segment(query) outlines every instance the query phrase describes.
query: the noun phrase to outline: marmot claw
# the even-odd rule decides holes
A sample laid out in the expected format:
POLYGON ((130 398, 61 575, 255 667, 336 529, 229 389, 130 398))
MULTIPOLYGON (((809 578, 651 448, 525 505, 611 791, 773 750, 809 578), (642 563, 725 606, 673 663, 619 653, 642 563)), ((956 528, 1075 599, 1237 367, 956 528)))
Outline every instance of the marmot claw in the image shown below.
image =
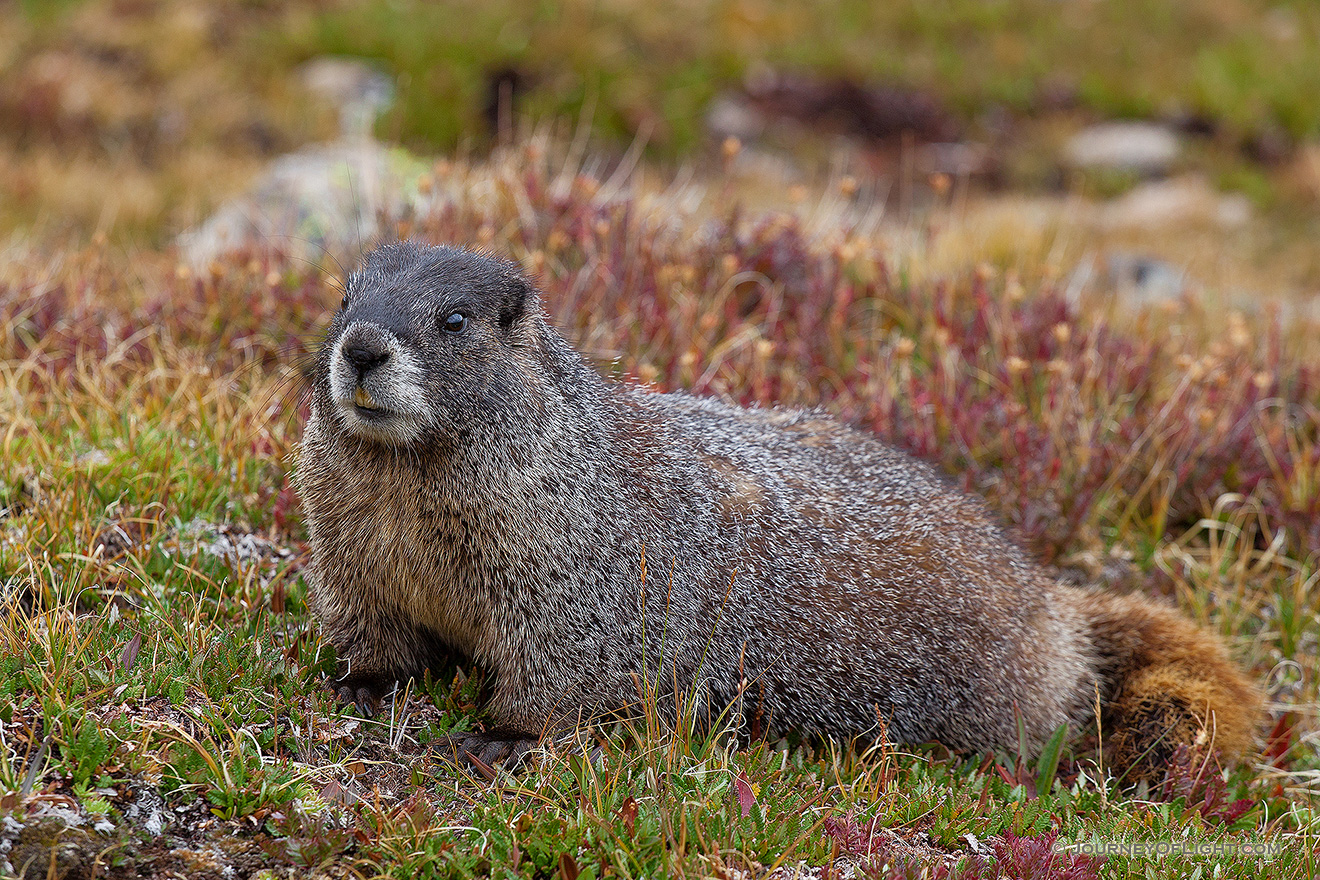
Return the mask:
POLYGON ((538 737, 516 731, 497 729, 482 733, 466 733, 454 734, 440 741, 441 751, 449 754, 456 763, 470 762, 486 780, 494 780, 498 774, 499 769, 515 770, 522 764, 528 754, 539 742, 538 737))
POLYGON ((372 680, 350 677, 332 684, 336 698, 342 704, 352 704, 365 719, 374 717, 382 700, 394 691, 397 685, 394 681, 372 680))

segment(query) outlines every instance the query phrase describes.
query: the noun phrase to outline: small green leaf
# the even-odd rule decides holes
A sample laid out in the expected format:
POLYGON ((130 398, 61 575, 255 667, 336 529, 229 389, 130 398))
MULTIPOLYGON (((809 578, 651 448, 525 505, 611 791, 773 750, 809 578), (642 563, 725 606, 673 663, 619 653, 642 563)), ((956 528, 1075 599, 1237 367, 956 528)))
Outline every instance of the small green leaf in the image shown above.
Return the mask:
POLYGON ((1063 747, 1067 739, 1069 727, 1066 722, 1058 727, 1043 748, 1037 762, 1037 795, 1044 796, 1051 791, 1059 763, 1063 747))

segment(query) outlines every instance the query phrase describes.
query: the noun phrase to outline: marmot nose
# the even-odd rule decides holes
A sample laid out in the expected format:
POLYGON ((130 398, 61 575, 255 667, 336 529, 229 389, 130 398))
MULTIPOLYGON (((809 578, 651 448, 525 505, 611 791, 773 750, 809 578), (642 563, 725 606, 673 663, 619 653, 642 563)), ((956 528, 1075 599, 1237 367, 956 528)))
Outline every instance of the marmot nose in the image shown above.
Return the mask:
POLYGON ((378 348, 368 347, 360 343, 347 346, 343 349, 343 356, 354 368, 360 377, 388 361, 390 356, 389 352, 378 348))

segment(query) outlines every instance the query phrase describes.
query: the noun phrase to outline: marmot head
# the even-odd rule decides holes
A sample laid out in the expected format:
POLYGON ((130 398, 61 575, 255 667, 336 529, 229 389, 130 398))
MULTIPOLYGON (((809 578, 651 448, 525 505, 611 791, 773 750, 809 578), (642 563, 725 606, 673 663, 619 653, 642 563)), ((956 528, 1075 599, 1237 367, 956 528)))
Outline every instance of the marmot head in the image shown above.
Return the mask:
POLYGON ((327 427, 336 426, 347 436, 389 446, 409 445, 433 437, 453 439, 465 435, 476 421, 498 419, 511 400, 527 393, 513 352, 528 347, 533 334, 527 318, 541 315, 535 291, 512 263, 455 248, 400 242, 380 247, 368 255, 362 268, 347 279, 343 301, 331 324, 318 360, 313 407, 327 427))

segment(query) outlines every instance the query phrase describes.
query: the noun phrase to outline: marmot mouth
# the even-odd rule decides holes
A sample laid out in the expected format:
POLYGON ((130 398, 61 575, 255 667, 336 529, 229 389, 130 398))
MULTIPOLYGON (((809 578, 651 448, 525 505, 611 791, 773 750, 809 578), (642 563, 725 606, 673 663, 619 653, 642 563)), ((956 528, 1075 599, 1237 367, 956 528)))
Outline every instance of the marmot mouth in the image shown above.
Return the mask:
POLYGON ((351 399, 344 402, 350 405, 354 414, 359 418, 365 421, 380 421, 388 418, 392 415, 391 411, 376 400, 362 387, 358 386, 354 390, 351 399))
POLYGON ((379 421, 389 418, 390 412, 381 408, 369 408, 354 404, 354 411, 356 415, 366 421, 379 421))
POLYGON ((357 386, 354 392, 352 402, 357 409, 372 412, 377 412, 382 409, 379 405, 363 387, 357 386))

